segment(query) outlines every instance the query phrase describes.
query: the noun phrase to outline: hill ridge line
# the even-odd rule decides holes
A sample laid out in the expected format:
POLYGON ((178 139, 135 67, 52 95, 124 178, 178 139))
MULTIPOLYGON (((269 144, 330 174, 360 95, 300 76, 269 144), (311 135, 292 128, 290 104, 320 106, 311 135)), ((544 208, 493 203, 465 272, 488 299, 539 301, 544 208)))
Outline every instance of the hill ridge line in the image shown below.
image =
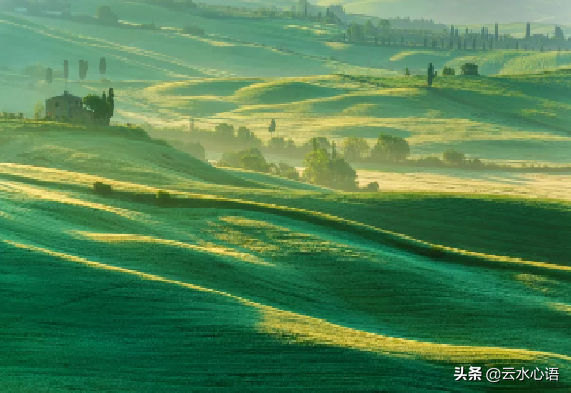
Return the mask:
MULTIPOLYGON (((473 266, 478 264, 498 268, 505 268, 516 267, 521 270, 539 271, 545 274, 567 275, 571 274, 571 267, 538 261, 529 261, 518 258, 480 253, 431 243, 402 234, 359 222, 346 219, 326 213, 291 207, 206 194, 195 194, 182 191, 165 189, 160 189, 168 192, 174 196, 180 196, 171 199, 167 204, 163 204, 163 208, 197 208, 238 209, 278 215, 288 218, 316 225, 331 227, 336 230, 346 231, 382 245, 390 246, 425 257, 445 262, 464 263, 473 266)), ((142 194, 126 190, 114 190, 113 194, 106 198, 127 200, 131 202, 156 205, 158 202, 155 195, 148 192, 157 192, 160 188, 113 180, 113 183, 125 183, 128 187, 139 186, 147 192, 142 194)), ((18 179, 31 179, 37 184, 52 184, 52 182, 22 175, 8 174, 8 176, 18 179)), ((89 189, 87 185, 65 184, 79 191, 89 189)), ((70 175, 76 172, 67 171, 70 175)), ((7 176, 4 172, 0 176, 7 176)))

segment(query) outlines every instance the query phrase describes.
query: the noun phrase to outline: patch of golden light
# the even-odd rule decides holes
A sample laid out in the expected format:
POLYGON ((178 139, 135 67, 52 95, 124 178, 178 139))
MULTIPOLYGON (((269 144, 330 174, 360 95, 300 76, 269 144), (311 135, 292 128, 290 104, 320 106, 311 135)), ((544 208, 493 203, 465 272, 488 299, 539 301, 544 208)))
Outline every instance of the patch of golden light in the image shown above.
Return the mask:
MULTIPOLYGON (((114 180, 102 177, 83 173, 44 167, 29 165, 6 163, 0 163, 0 173, 15 175, 35 180, 48 181, 55 183, 80 185, 92 187, 93 183, 99 181, 109 184, 115 189, 137 192, 157 193, 157 188, 135 183, 114 180)), ((176 191, 168 191, 176 195, 176 191)))
POLYGON ((570 361, 571 357, 565 355, 519 349, 496 347, 462 346, 419 341, 408 339, 391 337, 336 325, 325 320, 281 310, 267 306, 257 306, 262 312, 263 319, 258 326, 259 331, 281 337, 291 343, 307 343, 315 345, 326 345, 346 348, 392 356, 421 359, 446 363, 478 363, 495 364, 540 361, 547 362, 549 358, 556 358, 570 361))
POLYGON ((311 234, 292 231, 288 228, 261 221, 235 216, 223 216, 218 220, 231 226, 211 223, 212 229, 206 231, 219 240, 244 247, 257 252, 265 252, 273 254, 288 255, 295 253, 308 253, 325 255, 338 261, 379 261, 378 256, 373 253, 367 252, 349 245, 326 240, 311 234), (237 231, 233 226, 241 227, 237 231))
POLYGON ((540 292, 547 293, 551 292, 551 290, 548 286, 555 283, 554 281, 542 276, 535 275, 531 274, 515 274, 515 279, 521 282, 531 289, 535 290, 540 292))
POLYGON ((138 243, 157 244, 186 249, 223 256, 230 257, 243 261, 255 264, 267 266, 276 266, 273 264, 265 261, 253 255, 236 251, 236 250, 215 245, 203 246, 199 246, 172 240, 157 238, 152 236, 148 236, 132 234, 119 234, 97 233, 75 231, 74 234, 99 242, 114 243, 138 243))
POLYGON ((544 198, 571 201, 571 175, 558 173, 505 173, 490 171, 479 171, 474 173, 464 170, 454 170, 438 173, 414 171, 398 173, 394 172, 384 172, 373 170, 357 170, 360 187, 375 181, 382 185, 382 191, 409 192, 443 192, 469 194, 502 195, 512 195, 527 198, 544 198))
POLYGON ((11 214, 1 211, 0 212, 0 217, 1 219, 10 220, 14 220, 14 218, 11 214))
POLYGON ((391 57, 389 61, 399 61, 409 56, 417 55, 421 54, 425 54, 429 55, 434 56, 435 52, 433 51, 424 50, 420 50, 418 51, 403 51, 399 52, 391 57))
POLYGON ((7 240, 0 240, 4 243, 21 249, 35 252, 98 269, 102 269, 112 272, 132 275, 144 279, 174 285, 193 290, 208 293, 233 299, 240 303, 258 310, 262 318, 256 327, 258 331, 279 337, 293 344, 309 343, 316 345, 326 345, 376 353, 382 355, 415 358, 444 363, 475 363, 498 364, 526 362, 549 362, 554 359, 571 361, 571 357, 555 353, 498 347, 461 346, 419 341, 382 335, 336 325, 325 320, 291 312, 265 305, 225 292, 134 270, 101 263, 73 255, 58 252, 48 249, 7 240))
MULTIPOLYGON (((54 202, 93 209, 111 213, 133 220, 143 221, 145 216, 143 213, 131 211, 126 209, 118 208, 98 203, 91 202, 71 197, 62 192, 51 191, 44 188, 39 188, 11 182, 8 187, 12 193, 23 195, 28 198, 40 200, 52 201, 54 202)), ((6 188, 6 182, 2 182, 2 187, 6 188)))
POLYGON ((328 47, 335 50, 342 50, 347 48, 351 46, 351 45, 339 42, 325 42, 324 44, 328 47))
POLYGON ((571 315, 571 305, 562 303, 550 303, 549 306, 554 309, 561 312, 571 315))

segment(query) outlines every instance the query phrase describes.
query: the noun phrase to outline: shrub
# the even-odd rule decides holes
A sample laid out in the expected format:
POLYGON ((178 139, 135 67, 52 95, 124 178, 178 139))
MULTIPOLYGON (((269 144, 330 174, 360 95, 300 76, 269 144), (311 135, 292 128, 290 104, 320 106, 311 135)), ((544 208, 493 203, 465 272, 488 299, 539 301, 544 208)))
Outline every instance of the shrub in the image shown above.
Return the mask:
POLYGON ((113 190, 111 185, 103 183, 98 181, 93 184, 93 189, 96 194, 104 195, 108 195, 112 194, 113 190))
POLYGON ((465 164, 468 166, 472 167, 479 168, 484 166, 484 164, 481 160, 477 158, 472 158, 474 159, 469 159, 465 161, 465 164))
POLYGON ((199 142, 186 142, 188 143, 184 143, 184 148, 186 152, 187 152, 194 157, 197 158, 202 161, 206 161, 206 153, 205 149, 201 143, 199 142))
POLYGON ((156 194, 156 198, 159 203, 167 203, 169 202, 171 197, 169 193, 168 192, 163 190, 159 190, 156 194))
POLYGON ((455 70, 453 68, 444 66, 442 74, 445 75, 455 75, 455 70))
POLYGON ((375 192, 379 191, 379 186, 378 182, 371 182, 366 186, 364 187, 364 191, 371 192, 375 192))
POLYGON ((205 31, 203 29, 196 26, 187 26, 183 28, 183 34, 193 35, 196 36, 203 36, 205 35, 205 31))
POLYGON ((438 166, 442 166, 443 164, 442 160, 438 157, 424 157, 426 158, 421 158, 417 159, 417 165, 424 166, 433 167, 438 166))
POLYGON ((461 165, 465 163, 465 155, 462 153, 458 152, 454 150, 448 150, 443 153, 443 161, 449 164, 457 165, 461 165))
POLYGON ((279 163, 276 167, 276 174, 279 176, 293 180, 299 180, 300 178, 299 174, 295 167, 292 166, 286 163, 281 162, 283 163, 279 163))

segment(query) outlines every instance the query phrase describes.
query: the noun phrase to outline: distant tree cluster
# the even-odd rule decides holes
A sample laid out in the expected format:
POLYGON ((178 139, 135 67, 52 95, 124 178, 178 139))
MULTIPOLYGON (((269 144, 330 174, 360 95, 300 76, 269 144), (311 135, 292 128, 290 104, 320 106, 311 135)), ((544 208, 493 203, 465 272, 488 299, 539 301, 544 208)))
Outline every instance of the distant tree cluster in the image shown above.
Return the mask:
POLYGON ((97 8, 96 14, 96 18, 101 22, 106 24, 110 24, 114 25, 118 23, 119 19, 117 15, 113 12, 109 6, 105 5, 102 5, 97 8))
POLYGON ((349 191, 354 191, 358 189, 357 182, 357 173, 345 159, 337 155, 336 146, 333 142, 332 147, 332 151, 330 155, 326 149, 322 147, 314 140, 313 145, 313 150, 307 154, 304 160, 305 170, 303 173, 303 179, 309 183, 349 191))
POLYGON ((455 71, 454 68, 448 67, 446 66, 443 68, 442 75, 455 75, 455 71))
POLYGON ((100 96, 95 95, 91 94, 84 97, 83 99, 83 103, 86 108, 92 111, 94 115, 94 119, 102 124, 109 125, 110 120, 114 113, 114 93, 113 88, 110 88, 108 96, 104 93, 100 96))
POLYGON ((276 164, 267 162, 262 153, 258 148, 251 148, 236 152, 228 152, 223 154, 222 158, 218 161, 217 165, 225 167, 231 167, 242 168, 248 170, 265 173, 269 173, 294 180, 299 180, 299 174, 294 167, 286 163, 282 163, 276 164))
POLYGON ((205 34, 205 30, 196 26, 185 26, 183 29, 183 34, 186 34, 196 36, 204 36, 205 34))

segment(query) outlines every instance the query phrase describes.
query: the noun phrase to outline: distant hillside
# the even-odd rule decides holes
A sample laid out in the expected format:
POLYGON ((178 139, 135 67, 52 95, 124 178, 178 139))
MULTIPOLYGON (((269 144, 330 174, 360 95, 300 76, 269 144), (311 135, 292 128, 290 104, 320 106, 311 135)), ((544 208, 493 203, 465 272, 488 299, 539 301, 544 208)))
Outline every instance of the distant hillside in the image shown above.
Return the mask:
MULTIPOLYGON (((521 0, 516 3, 512 0, 482 0, 478 1, 466 0, 391 0, 375 1, 341 0, 347 12, 372 15, 383 17, 404 17, 432 19, 438 22, 461 24, 528 22, 540 22, 566 24, 571 20, 571 9, 567 0, 521 0)), ((318 4, 329 4, 330 0, 318 0, 318 4)))

